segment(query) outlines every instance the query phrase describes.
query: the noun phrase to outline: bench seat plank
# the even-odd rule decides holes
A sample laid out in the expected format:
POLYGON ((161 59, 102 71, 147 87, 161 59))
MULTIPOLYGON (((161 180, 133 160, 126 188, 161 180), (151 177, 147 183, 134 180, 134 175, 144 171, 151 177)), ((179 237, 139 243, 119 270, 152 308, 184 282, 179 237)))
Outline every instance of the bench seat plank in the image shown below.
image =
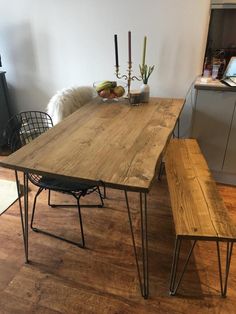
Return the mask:
POLYGON ((206 161, 203 156, 196 140, 192 139, 173 139, 168 146, 165 161, 167 178, 170 194, 172 208, 176 232, 176 235, 190 238, 216 240, 219 239, 229 239, 236 240, 236 229, 230 218, 226 207, 219 193, 215 182, 210 172, 206 161))

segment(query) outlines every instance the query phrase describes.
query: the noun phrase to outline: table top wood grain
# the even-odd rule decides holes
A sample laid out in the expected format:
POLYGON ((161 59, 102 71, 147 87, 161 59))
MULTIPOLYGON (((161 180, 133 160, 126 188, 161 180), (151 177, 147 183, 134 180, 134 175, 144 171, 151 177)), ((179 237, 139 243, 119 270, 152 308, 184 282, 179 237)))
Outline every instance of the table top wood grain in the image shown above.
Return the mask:
POLYGON ((104 103, 96 98, 69 116, 60 123, 0 162, 1 166, 17 170, 73 180, 97 184, 105 183, 109 187, 134 191, 148 192, 156 176, 163 152, 171 136, 184 104, 184 99, 156 98, 151 98, 149 103, 132 106, 126 100, 115 103, 104 103))

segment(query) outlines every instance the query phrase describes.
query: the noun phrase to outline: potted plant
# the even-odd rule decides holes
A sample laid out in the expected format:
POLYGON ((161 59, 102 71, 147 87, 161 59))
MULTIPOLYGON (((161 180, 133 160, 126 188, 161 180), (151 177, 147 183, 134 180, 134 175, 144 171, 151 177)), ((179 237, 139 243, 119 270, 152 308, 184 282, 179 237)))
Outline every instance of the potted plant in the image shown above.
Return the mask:
POLYGON ((142 96, 142 101, 144 102, 149 102, 150 88, 148 84, 148 80, 150 76, 154 69, 154 65, 152 66, 148 66, 145 62, 146 51, 146 47, 147 37, 146 36, 144 37, 143 52, 142 65, 139 65, 140 72, 143 83, 140 88, 142 96))

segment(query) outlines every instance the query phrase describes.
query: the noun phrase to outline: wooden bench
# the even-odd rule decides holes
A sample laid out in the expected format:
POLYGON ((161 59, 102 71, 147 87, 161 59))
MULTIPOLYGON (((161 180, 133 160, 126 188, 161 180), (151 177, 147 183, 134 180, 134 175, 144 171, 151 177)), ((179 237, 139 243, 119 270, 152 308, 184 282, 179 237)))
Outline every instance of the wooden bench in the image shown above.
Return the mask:
POLYGON ((216 183, 214 181, 196 140, 192 139, 173 139, 168 146, 166 154, 165 165, 167 178, 176 233, 176 237, 170 283, 170 295, 175 295, 183 276, 197 240, 208 241, 216 241, 216 248, 218 256, 219 273, 220 281, 221 295, 225 298, 227 291, 227 284, 233 245, 236 240, 236 228, 229 216, 225 205, 217 189, 216 183), (191 248, 178 280, 176 278, 181 244, 182 240, 193 240, 191 248), (225 275, 223 276, 221 262, 219 242, 223 241, 227 243, 226 262, 225 275))

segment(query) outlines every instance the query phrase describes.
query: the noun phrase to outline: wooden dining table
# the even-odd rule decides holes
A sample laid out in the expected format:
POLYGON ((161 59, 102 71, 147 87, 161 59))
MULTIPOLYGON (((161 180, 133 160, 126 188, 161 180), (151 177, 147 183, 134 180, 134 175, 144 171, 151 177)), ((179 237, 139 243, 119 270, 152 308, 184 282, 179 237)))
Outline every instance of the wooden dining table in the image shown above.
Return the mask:
POLYGON ((149 293, 148 250, 147 195, 156 179, 166 146, 174 131, 184 104, 184 99, 162 98, 150 98, 149 103, 142 103, 136 106, 131 106, 126 98, 117 102, 103 102, 100 98, 96 98, 66 118, 61 122, 0 162, 0 166, 23 172, 24 183, 23 208, 23 221, 22 226, 26 260, 28 263, 28 174, 33 173, 46 176, 104 186, 115 189, 124 190, 132 241, 142 297, 148 298, 149 293), (128 191, 139 192, 140 221, 141 227, 141 259, 137 253, 137 247, 134 235, 132 219, 130 212, 129 198, 128 191))

